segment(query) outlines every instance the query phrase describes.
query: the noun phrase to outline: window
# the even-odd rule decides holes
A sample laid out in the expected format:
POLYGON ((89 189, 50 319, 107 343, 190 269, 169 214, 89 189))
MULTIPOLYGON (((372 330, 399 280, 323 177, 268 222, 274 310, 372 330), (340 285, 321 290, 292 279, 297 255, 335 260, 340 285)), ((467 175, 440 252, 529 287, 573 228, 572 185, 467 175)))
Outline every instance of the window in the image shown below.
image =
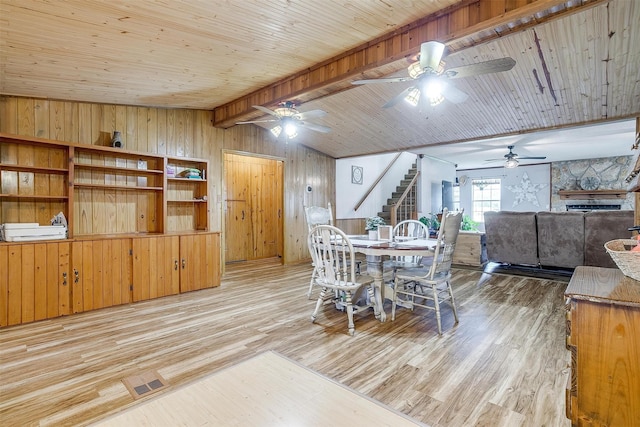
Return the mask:
POLYGON ((490 211, 499 211, 501 203, 501 179, 474 179, 472 182, 472 220, 478 222, 484 222, 484 213, 490 211))
POLYGON ((456 212, 460 210, 460 186, 456 184, 453 187, 452 197, 453 201, 452 206, 452 210, 456 212))

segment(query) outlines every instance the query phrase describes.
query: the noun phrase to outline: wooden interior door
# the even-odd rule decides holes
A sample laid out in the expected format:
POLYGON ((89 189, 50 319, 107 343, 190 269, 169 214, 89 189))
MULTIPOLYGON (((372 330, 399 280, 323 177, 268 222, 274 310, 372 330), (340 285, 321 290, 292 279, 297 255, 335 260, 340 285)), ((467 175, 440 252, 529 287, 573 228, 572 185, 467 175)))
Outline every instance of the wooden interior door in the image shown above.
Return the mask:
POLYGON ((250 182, 250 165, 243 161, 244 156, 229 154, 225 154, 225 181, 226 189, 225 212, 225 258, 226 262, 244 261, 250 258, 251 236, 250 206, 248 197, 250 182))
POLYGON ((225 212, 225 262, 231 262, 281 256, 283 251, 282 233, 283 179, 283 162, 278 160, 227 153, 225 157, 225 183, 226 187, 225 212))
POLYGON ((279 204, 281 200, 278 195, 280 189, 280 182, 278 162, 270 159, 253 158, 251 162, 251 182, 250 180, 252 235, 252 254, 251 259, 258 259, 274 257, 281 254, 278 250, 279 234, 279 226, 281 209, 279 204))

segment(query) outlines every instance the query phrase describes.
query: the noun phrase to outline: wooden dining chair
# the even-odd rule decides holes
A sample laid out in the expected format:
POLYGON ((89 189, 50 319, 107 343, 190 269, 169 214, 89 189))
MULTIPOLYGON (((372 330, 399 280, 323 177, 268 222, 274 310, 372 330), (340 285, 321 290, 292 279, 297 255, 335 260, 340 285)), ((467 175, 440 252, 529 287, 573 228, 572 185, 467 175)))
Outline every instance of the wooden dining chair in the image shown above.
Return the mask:
MULTIPOLYGON (((304 206, 305 218, 309 233, 316 225, 333 225, 333 215, 330 201, 327 208, 316 206, 304 206)), ((314 279, 316 275, 316 270, 315 265, 312 260, 313 270, 308 289, 307 296, 310 300, 312 294, 314 279)))
POLYGON ((455 301, 451 286, 451 270, 453 255, 462 219, 463 212, 449 213, 445 208, 442 218, 432 264, 419 268, 409 268, 397 269, 395 276, 392 301, 392 320, 395 320, 396 306, 401 306, 413 310, 416 306, 435 311, 438 329, 438 333, 442 335, 440 304, 446 301, 451 305, 456 325, 459 321, 455 301))
POLYGON ((318 286, 321 290, 311 319, 314 323, 321 307, 327 299, 335 304, 336 308, 347 312, 349 334, 353 335, 355 331, 354 314, 373 308, 373 312, 377 314, 374 293, 374 282, 373 278, 363 275, 356 276, 355 264, 353 260, 355 255, 354 249, 348 237, 342 230, 330 225, 318 225, 311 230, 308 235, 308 245, 315 268, 312 286, 318 286))
MULTIPOLYGON (((408 219, 400 222, 394 227, 393 231, 394 241, 422 239, 429 239, 429 229, 425 224, 417 220, 408 219)), ((396 256, 391 258, 390 262, 390 266, 394 271, 400 268, 415 268, 420 267, 422 260, 422 256, 396 256)))

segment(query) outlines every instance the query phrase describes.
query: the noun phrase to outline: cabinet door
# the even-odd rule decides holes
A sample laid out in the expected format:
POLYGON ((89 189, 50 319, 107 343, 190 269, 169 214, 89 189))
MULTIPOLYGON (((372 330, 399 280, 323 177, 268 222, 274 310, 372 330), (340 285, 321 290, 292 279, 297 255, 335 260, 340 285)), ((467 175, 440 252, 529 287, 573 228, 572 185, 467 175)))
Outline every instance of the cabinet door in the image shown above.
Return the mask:
POLYGON ((58 243, 34 244, 35 283, 35 321, 70 314, 70 307, 71 289, 69 273, 70 250, 71 246, 70 242, 58 243))
POLYGON ((131 302, 131 239, 105 239, 101 240, 77 241, 73 243, 72 252, 72 266, 71 279, 73 283, 72 290, 72 296, 73 312, 80 312, 117 305, 131 302))
POLYGON ((132 243, 133 251, 133 301, 140 301, 179 293, 180 266, 179 261, 179 236, 160 236, 154 237, 134 238, 132 243))
POLYGON ((184 292, 219 286, 220 282, 220 237, 218 233, 207 233, 209 234, 187 235, 180 237, 180 292, 184 292))
POLYGON ((13 325, 51 318, 69 314, 70 296, 69 267, 69 253, 70 245, 67 241, 60 243, 42 243, 7 245, 0 246, 0 264, 2 273, 0 277, 0 290, 2 294, 0 298, 0 326, 13 325))
POLYGON ((577 397, 572 409, 573 420, 577 420, 579 425, 640 427, 639 409, 640 405, 640 345, 638 338, 640 334, 640 308, 636 307, 588 301, 579 301, 573 314, 572 327, 572 339, 577 348, 576 361, 572 364, 577 370, 577 397))

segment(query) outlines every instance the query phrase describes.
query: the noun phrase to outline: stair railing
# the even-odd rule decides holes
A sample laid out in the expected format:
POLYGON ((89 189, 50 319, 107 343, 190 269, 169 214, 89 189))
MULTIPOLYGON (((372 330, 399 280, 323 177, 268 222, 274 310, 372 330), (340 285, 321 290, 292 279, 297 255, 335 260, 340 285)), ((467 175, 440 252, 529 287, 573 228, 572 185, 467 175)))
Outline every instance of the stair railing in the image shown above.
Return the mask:
POLYGON ((354 211, 357 211, 378 184, 384 177, 389 170, 402 154, 403 153, 398 153, 391 161, 389 164, 365 193, 358 203, 354 206, 354 211))
POLYGON ((396 203, 391 206, 390 220, 393 227, 400 221, 408 219, 417 219, 417 187, 418 179, 420 175, 420 171, 418 171, 396 203))

